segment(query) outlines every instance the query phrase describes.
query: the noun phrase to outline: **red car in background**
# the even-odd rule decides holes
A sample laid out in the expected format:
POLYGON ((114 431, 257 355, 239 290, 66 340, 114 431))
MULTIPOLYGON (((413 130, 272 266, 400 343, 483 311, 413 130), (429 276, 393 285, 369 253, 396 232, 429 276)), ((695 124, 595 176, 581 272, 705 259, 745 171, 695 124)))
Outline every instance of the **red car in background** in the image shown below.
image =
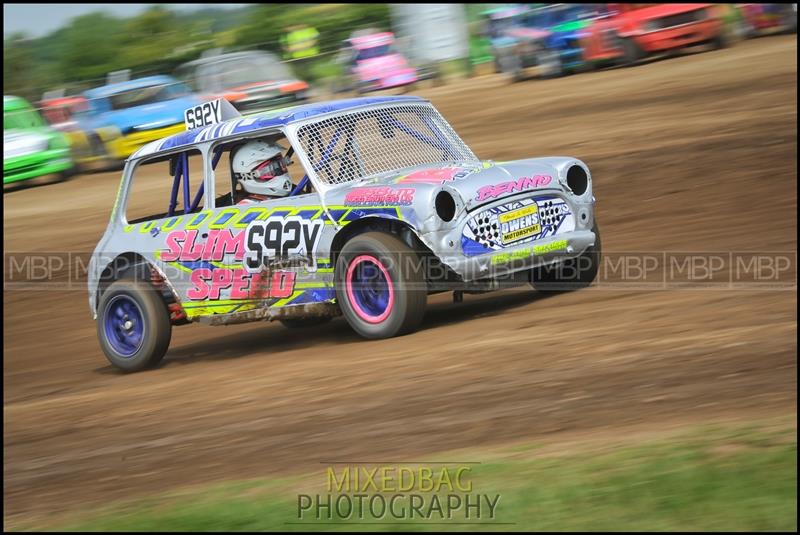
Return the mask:
POLYGON ((221 98, 228 100, 241 114, 246 115, 257 113, 269 109, 299 103, 309 98, 309 85, 305 81, 298 79, 287 64, 281 61, 273 54, 258 50, 245 51, 221 54, 215 52, 179 66, 176 71, 176 77, 185 82, 206 100, 221 98))
POLYGON ((597 18, 586 28, 582 43, 585 60, 594 62, 611 61, 618 63, 630 64, 649 55, 701 44, 709 44, 718 49, 727 45, 720 6, 712 4, 597 4, 597 18))
POLYGON ((56 129, 63 132, 73 131, 77 129, 77 124, 74 118, 74 114, 86 110, 88 106, 86 98, 80 95, 55 97, 50 98, 46 95, 39 103, 41 113, 48 123, 56 129))

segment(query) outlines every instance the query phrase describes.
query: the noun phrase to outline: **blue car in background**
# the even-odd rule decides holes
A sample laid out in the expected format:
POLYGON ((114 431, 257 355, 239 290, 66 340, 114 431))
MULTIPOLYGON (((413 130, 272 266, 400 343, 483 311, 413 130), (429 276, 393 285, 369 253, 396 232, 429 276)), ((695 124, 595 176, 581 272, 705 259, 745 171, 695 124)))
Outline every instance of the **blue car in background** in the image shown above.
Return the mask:
POLYGON ((88 103, 87 109, 75 117, 93 153, 101 152, 105 157, 115 161, 122 161, 148 142, 169 136, 185 130, 183 111, 202 102, 201 98, 192 92, 187 85, 170 76, 156 75, 110 84, 89 90, 83 93, 88 103))
POLYGON ((523 79, 526 69, 533 67, 539 67, 546 58, 542 54, 547 51, 546 41, 549 36, 549 32, 530 23, 531 11, 530 7, 520 4, 496 6, 481 13, 483 20, 483 34, 490 44, 491 52, 494 58, 496 72, 503 73, 515 82, 523 79))
POLYGON ((541 53, 540 63, 543 68, 542 74, 546 76, 559 76, 568 72, 575 72, 591 66, 584 58, 581 41, 584 36, 585 30, 598 15, 598 10, 595 4, 550 4, 532 10, 522 21, 527 27, 548 31, 548 36, 543 40, 546 50, 541 53))
POLYGON ((584 58, 581 42, 585 28, 598 16, 597 4, 513 4, 493 8, 481 13, 485 19, 485 33, 491 44, 492 53, 495 58, 496 71, 506 73, 514 81, 522 80, 525 69, 536 66, 539 76, 552 77, 579 70, 590 65, 584 58))

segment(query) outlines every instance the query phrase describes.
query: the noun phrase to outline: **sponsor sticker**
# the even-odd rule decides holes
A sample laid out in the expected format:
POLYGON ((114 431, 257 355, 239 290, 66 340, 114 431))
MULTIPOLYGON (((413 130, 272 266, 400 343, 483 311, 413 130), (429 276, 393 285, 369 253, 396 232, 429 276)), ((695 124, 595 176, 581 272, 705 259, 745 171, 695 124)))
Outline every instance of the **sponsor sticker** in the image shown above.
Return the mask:
POLYGON ((415 190, 411 188, 368 187, 357 188, 348 192, 344 202, 345 206, 372 206, 395 205, 409 205, 413 202, 415 190))
POLYGON ((531 205, 499 215, 498 220, 500 224, 502 243, 505 245, 533 236, 541 232, 541 225, 539 224, 538 209, 537 205, 531 205))
POLYGON ((548 244, 541 245, 537 245, 533 247, 534 254, 539 255, 566 250, 568 244, 567 240, 557 240, 559 241, 554 241, 548 244))
POLYGON ((477 201, 481 202, 504 195, 523 191, 549 185, 552 179, 550 175, 536 175, 532 177, 523 177, 516 180, 482 187, 478 190, 477 201))

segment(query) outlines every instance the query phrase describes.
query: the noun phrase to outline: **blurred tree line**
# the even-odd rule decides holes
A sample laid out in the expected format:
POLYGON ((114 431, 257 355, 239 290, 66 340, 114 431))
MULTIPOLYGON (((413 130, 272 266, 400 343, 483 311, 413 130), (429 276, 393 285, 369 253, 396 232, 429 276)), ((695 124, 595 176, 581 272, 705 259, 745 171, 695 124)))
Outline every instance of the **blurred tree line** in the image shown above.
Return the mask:
POLYGON ((214 48, 236 49, 255 48, 271 51, 282 56, 280 38, 289 26, 302 23, 316 27, 320 35, 319 47, 323 53, 336 50, 352 31, 369 27, 390 29, 390 13, 388 4, 287 4, 248 5, 239 9, 221 9, 211 6, 195 11, 174 11, 157 5, 134 17, 118 18, 99 11, 71 19, 67 25, 43 37, 32 39, 18 33, 4 38, 4 93, 22 96, 33 101, 40 99, 44 91, 63 87, 70 93, 102 85, 108 72, 130 68, 133 76, 172 72, 179 64, 198 58, 206 50, 214 48))

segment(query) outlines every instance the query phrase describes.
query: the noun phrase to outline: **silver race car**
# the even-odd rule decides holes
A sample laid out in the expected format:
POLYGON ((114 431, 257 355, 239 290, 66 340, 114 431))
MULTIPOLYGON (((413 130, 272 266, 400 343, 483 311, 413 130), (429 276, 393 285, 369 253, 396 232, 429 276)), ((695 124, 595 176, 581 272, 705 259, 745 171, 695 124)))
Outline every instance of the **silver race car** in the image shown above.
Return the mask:
POLYGON ((414 96, 362 98, 303 105, 242 118, 225 100, 209 101, 185 112, 187 131, 145 145, 127 160, 110 221, 91 258, 88 280, 89 301, 101 347, 112 364, 129 372, 159 363, 167 350, 173 326, 200 320, 214 325, 277 319, 289 327, 314 326, 342 313, 354 330, 366 338, 385 338, 412 332, 422 323, 428 294, 451 291, 457 301, 464 295, 526 284, 549 291, 586 287, 597 275, 601 241, 594 217, 591 175, 583 161, 568 157, 533 158, 501 163, 479 159, 428 101, 414 96), (284 146, 292 180, 288 196, 238 203, 238 186, 231 155, 241 144, 264 139, 276 140, 284 146), (137 181, 154 180, 165 205, 155 207, 152 187, 137 192, 137 181), (129 208, 143 194, 148 215, 134 217, 129 208), (162 162, 169 170, 154 176, 149 165, 162 162))

